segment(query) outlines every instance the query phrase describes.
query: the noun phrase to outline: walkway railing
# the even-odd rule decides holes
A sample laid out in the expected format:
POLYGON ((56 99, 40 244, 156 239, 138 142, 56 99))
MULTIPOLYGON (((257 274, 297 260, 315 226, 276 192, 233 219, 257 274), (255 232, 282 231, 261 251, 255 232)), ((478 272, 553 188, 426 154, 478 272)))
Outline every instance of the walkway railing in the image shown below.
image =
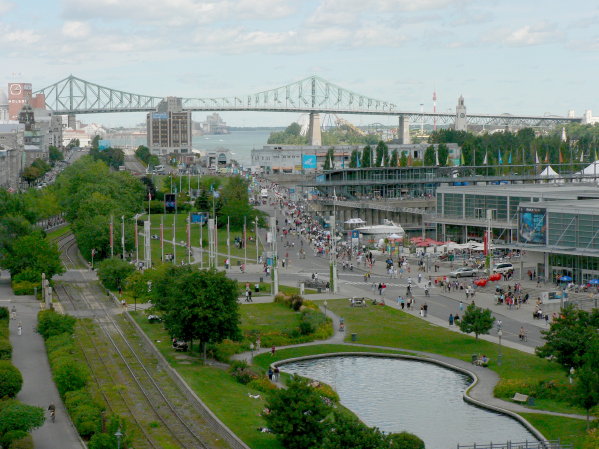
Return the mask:
POLYGON ((509 441, 505 443, 487 443, 468 445, 457 444, 457 449, 572 449, 573 445, 570 443, 563 443, 559 440, 548 440, 546 441, 536 441, 514 442, 509 441))

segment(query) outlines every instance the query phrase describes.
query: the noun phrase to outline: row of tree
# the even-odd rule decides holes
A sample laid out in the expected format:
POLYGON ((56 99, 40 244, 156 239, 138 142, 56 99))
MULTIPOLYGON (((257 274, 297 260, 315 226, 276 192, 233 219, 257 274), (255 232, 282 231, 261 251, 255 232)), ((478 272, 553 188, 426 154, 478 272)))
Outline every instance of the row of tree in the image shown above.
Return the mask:
MULTIPOLYGON (((338 127, 326 130, 321 132, 321 139, 322 145, 326 146, 330 145, 349 144, 356 145, 367 144, 374 145, 378 140, 378 136, 371 134, 366 134, 360 133, 357 129, 346 124, 343 124, 338 127)), ((308 145, 309 141, 308 136, 301 134, 301 125, 293 121, 284 131, 274 132, 271 133, 267 142, 269 144, 298 145, 308 145)))
POLYGON ((150 167, 154 167, 160 165, 160 161, 157 155, 152 155, 148 147, 144 146, 145 145, 140 145, 135 152, 136 157, 143 162, 146 166, 150 167))

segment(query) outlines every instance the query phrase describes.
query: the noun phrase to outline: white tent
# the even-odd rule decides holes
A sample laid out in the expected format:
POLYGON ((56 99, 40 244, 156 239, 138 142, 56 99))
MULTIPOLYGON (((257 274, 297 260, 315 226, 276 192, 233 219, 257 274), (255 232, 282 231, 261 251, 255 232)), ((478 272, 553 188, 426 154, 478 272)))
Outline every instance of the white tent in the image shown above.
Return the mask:
POLYGON ((583 170, 576 173, 578 175, 584 175, 588 177, 599 177, 599 161, 595 161, 588 166, 584 169, 583 170))
POLYGON ((343 223, 348 224, 361 224, 366 223, 363 219, 359 218, 350 218, 343 223))
POLYGON ((564 181, 560 175, 549 165, 547 165, 547 167, 541 172, 539 176, 545 178, 551 178, 551 182, 561 183, 565 182, 564 181))

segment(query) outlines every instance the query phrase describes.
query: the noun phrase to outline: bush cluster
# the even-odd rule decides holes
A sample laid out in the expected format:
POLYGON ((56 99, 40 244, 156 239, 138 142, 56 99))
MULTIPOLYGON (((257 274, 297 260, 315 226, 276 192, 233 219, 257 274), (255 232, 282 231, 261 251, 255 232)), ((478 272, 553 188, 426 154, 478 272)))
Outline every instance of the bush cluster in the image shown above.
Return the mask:
POLYGON ((550 399, 565 402, 569 402, 573 394, 573 386, 567 383, 563 383, 553 380, 543 380, 536 383, 532 383, 525 380, 510 379, 506 380, 502 379, 496 386, 494 392, 495 396, 500 398, 511 399, 515 393, 519 393, 530 396, 537 399, 550 399))
POLYGON ((23 281, 19 282, 13 281, 11 285, 13 290, 14 294, 18 296, 23 295, 34 295, 36 287, 37 291, 41 291, 41 283, 35 283, 28 281, 23 281))
POLYGON ((258 374, 251 370, 247 362, 243 361, 233 361, 230 366, 229 370, 230 374, 234 377, 236 381, 244 385, 248 384, 252 381, 259 378, 258 374))
POLYGON ((12 347, 9 340, 9 312, 8 308, 4 307, 0 307, 0 360, 10 360, 12 355, 12 347))
MULTIPOLYGON (((80 353, 75 345, 75 341, 73 336, 76 320, 69 316, 59 314, 52 310, 48 310, 38 313, 38 332, 44 337, 49 360, 55 383, 76 428, 78 432, 83 438, 90 439, 89 447, 100 449, 106 447, 102 442, 108 442, 114 446, 113 435, 102 434, 104 405, 93 398, 88 385, 90 374, 87 364, 83 361, 80 353)), ((120 421, 119 417, 110 415, 108 419, 120 421)))

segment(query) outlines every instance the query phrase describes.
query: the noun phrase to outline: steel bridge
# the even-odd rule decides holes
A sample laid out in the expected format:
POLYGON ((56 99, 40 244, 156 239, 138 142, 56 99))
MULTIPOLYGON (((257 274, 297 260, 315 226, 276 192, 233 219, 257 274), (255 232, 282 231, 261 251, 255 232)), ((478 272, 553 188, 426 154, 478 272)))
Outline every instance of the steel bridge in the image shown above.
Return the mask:
MULTIPOLYGON (((395 104, 365 96, 341 87, 317 76, 312 76, 302 80, 280 87, 248 95, 210 98, 182 98, 182 103, 185 110, 198 111, 249 111, 276 112, 349 114, 388 116, 398 116, 401 122, 409 123, 432 122, 439 124, 449 124, 455 121, 457 115, 448 113, 428 113, 400 110, 395 104)), ((92 83, 71 75, 64 79, 35 92, 44 95, 47 108, 55 113, 69 115, 99 113, 132 112, 152 112, 164 98, 127 92, 92 83)), ((501 114, 468 114, 466 118, 468 124, 500 127, 551 126, 581 121, 581 118, 565 117, 544 115, 540 116, 501 114)))

